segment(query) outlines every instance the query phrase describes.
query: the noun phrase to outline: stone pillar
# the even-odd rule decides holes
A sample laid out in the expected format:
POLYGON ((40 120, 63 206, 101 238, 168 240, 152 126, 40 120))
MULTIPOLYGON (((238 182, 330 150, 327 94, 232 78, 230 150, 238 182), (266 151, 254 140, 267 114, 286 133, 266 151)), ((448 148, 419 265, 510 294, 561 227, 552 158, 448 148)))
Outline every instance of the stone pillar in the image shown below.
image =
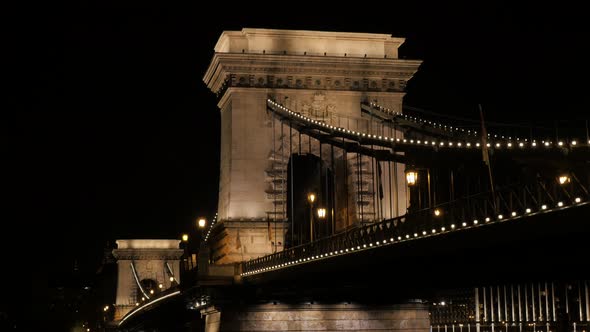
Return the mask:
MULTIPOLYGON (((222 264, 247 260, 282 250, 284 229, 287 225, 285 171, 290 155, 285 149, 290 138, 280 131, 280 125, 267 110, 266 98, 271 98, 304 115, 344 128, 375 134, 393 134, 392 130, 384 128, 361 113, 361 102, 377 101, 381 105, 400 112, 406 83, 418 69, 420 61, 398 59, 398 48, 405 40, 384 34, 350 33, 262 29, 244 29, 240 31, 224 31, 215 47, 215 53, 204 78, 205 83, 220 99, 218 105, 221 111, 221 147, 218 216, 223 233, 214 247, 212 255, 215 263, 222 264)), ((361 212, 358 207, 361 203, 355 196, 351 196, 350 213, 355 222, 393 216, 389 209, 383 213, 372 208, 378 203, 371 201, 370 208, 361 212)), ((397 165, 396 197, 383 197, 395 201, 394 216, 406 213, 405 184, 403 180, 403 165, 397 165)), ((349 174, 349 192, 367 191, 366 181, 354 181, 349 174)), ((340 156, 349 160, 350 173, 358 171, 358 164, 352 162, 353 154, 340 156)), ((394 181, 395 176, 383 175, 381 181, 394 181)), ((372 168, 371 173, 365 173, 368 178, 378 176, 372 168)), ((377 199, 375 188, 369 188, 373 191, 372 200, 377 199)))
POLYGON ((157 285, 162 284, 162 288, 156 288, 153 295, 148 293, 148 296, 157 296, 157 292, 168 289, 174 285, 180 283, 180 269, 179 260, 183 252, 179 247, 180 240, 117 240, 117 249, 113 249, 113 254, 117 261, 118 269, 117 290, 114 321, 119 321, 141 301, 142 294, 133 274, 132 263, 134 267, 139 281, 146 280, 151 280, 157 285), (170 280, 171 275, 166 266, 166 262, 169 265, 175 280, 170 280))
POLYGON ((228 331, 364 331, 400 331, 423 332, 429 331, 430 323, 427 305, 415 304, 380 306, 372 306, 353 304, 271 304, 251 305, 238 307, 206 308, 200 312, 206 317, 205 332, 228 331))

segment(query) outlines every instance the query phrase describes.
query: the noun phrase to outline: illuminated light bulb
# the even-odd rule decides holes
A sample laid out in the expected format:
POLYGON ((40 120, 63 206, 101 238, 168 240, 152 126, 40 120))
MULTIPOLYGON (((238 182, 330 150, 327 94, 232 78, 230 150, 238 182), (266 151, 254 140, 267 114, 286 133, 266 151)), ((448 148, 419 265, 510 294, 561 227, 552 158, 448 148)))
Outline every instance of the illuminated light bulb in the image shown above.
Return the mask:
POLYGON ((407 238, 411 237, 410 236, 406 234, 405 237, 407 238))
POLYGON ((559 176, 558 180, 560 184, 566 184, 564 183, 570 182, 570 180, 569 176, 565 175, 561 175, 563 176, 559 176))
POLYGON ((513 217, 517 215, 517 213, 513 211, 511 214, 512 217, 513 215, 513 217))
POLYGON ((401 240, 403 238, 400 236, 398 236, 398 240, 401 240))
POLYGON ((522 143, 519 143, 519 146, 522 147, 524 146, 524 143, 520 142, 522 143))
MULTIPOLYGON (((376 245, 380 245, 380 242, 378 241, 377 240, 376 245)), ((342 253, 342 250, 341 251, 342 253)))
POLYGON ((425 231, 423 231, 422 234, 425 235, 428 233, 425 231))
POLYGON ((471 146, 471 143, 466 143, 466 146, 469 147, 471 146))
POLYGON ((172 282, 174 281, 174 277, 170 277, 169 279, 171 283, 172 282))
POLYGON ((570 143, 575 146, 576 144, 577 146, 577 142, 575 140, 570 143))
POLYGON ((500 143, 496 143, 496 147, 500 147, 500 143))
POLYGON ((561 142, 558 142, 559 147, 560 146, 563 146, 563 142, 559 141, 561 142))
POLYGON ((478 224, 478 220, 475 220, 473 221, 474 225, 478 224))
POLYGON ((487 147, 491 147, 491 144, 489 143, 486 144, 487 147))
POLYGON ((366 248, 366 244, 363 244, 363 248, 366 248))
POLYGON ((431 232, 433 233, 436 233, 436 230, 434 229, 433 228, 431 232))
POLYGON ((386 243, 388 241, 385 239, 384 238, 383 243, 386 243))
POLYGON ((545 142, 544 144, 545 146, 549 146, 549 142, 545 142))
POLYGON ((463 227, 467 226, 467 224, 468 223, 464 222, 462 224, 463 227))
POLYGON ((390 242, 394 242, 394 238, 390 238, 390 242))
POLYGON ((476 143, 476 146, 479 147, 480 147, 480 143, 476 143))
POLYGON ((434 210, 434 215, 436 216, 440 216, 441 214, 441 210, 437 208, 437 209, 434 210))
POLYGON ((486 222, 489 222, 490 220, 489 216, 488 218, 487 216, 485 219, 486 222))
POLYGON ((462 146, 462 143, 461 144, 460 142, 456 144, 460 147, 462 146))
POLYGON ((559 201, 557 205, 560 207, 564 206, 563 205, 563 202, 560 201, 560 203, 559 201))
POLYGON ((533 142, 532 145, 534 147, 537 145, 536 142, 533 142))
POLYGON ((498 219, 503 219, 503 215, 501 213, 499 216, 498 214, 498 219))
POLYGON ((455 224, 452 224, 451 227, 451 229, 455 229, 455 224))
POLYGON ((418 237, 418 234, 416 233, 414 233, 414 237, 418 237))
POLYGON ((512 143, 508 143, 507 145, 508 147, 512 147, 512 143))
POLYGON ((581 202, 581 198, 580 197, 576 197, 575 200, 576 203, 580 203, 581 202))
POLYGON ((547 207, 544 203, 541 207, 542 211, 543 210, 547 209, 547 207))

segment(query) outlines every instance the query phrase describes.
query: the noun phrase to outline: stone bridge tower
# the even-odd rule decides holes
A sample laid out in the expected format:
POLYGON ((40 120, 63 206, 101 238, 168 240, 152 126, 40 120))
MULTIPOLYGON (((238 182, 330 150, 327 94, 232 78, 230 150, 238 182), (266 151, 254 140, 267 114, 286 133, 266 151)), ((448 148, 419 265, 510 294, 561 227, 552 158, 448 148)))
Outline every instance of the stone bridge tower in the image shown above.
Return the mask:
MULTIPOLYGON (((383 34, 258 29, 246 28, 241 31, 223 31, 215 48, 215 53, 204 78, 205 84, 218 96, 221 119, 220 187, 218 209, 220 225, 224 230, 213 245, 213 258, 220 264, 237 262, 265 255, 283 249, 276 243, 283 243, 282 230, 269 235, 268 221, 289 222, 284 207, 286 203, 284 171, 290 156, 283 152, 286 143, 291 137, 280 131, 267 111, 266 99, 272 98, 293 110, 336 126, 374 134, 392 136, 401 134, 361 114, 361 102, 374 101, 394 111, 401 111, 406 83, 418 69, 420 61, 398 59, 398 49, 405 39, 383 34)), ((395 165, 392 176, 386 175, 379 179, 396 188, 394 197, 381 197, 382 203, 392 201, 393 208, 378 216, 381 219, 404 214, 406 210, 406 189, 403 175, 404 165, 395 165)), ((346 182, 350 187, 348 192, 376 192, 372 188, 364 187, 368 181, 355 181, 350 177, 346 182)), ((355 221, 378 220, 376 211, 365 211, 361 216, 360 209, 352 216, 355 221)), ((362 163, 348 162, 349 174, 353 174, 370 161, 363 159, 362 163)), ((342 152, 339 158, 350 161, 354 156, 342 152)), ((359 200, 352 202, 352 206, 368 203, 359 200)), ((319 155, 318 151, 311 148, 305 152, 319 155)), ((300 145, 308 146, 306 136, 300 145)), ((366 176, 376 176, 364 170, 366 176)))
POLYGON ((180 271, 179 260, 183 253, 179 246, 180 240, 150 240, 126 239, 116 241, 118 248, 113 250, 113 254, 117 261, 118 266, 117 289, 114 320, 119 321, 131 310, 146 300, 171 287, 180 283, 180 271))

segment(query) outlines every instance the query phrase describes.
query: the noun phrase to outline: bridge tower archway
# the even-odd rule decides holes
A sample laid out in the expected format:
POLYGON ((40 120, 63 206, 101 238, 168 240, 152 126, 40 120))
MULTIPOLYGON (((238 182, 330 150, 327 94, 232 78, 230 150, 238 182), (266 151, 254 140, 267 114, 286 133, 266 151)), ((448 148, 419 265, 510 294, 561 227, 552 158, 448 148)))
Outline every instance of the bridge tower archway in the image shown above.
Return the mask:
POLYGON ((116 240, 117 248, 113 250, 113 254, 117 261, 118 270, 117 279, 117 288, 114 320, 119 321, 130 311, 137 306, 155 296, 159 293, 177 285, 180 281, 180 260, 184 250, 179 248, 180 240, 164 239, 151 239, 147 240, 129 239, 116 240))
MULTIPOLYGON (((219 234, 211 239, 212 259, 216 264, 228 264, 248 260, 282 250, 278 243, 284 244, 289 221, 286 211, 286 188, 283 177, 289 160, 288 143, 299 132, 267 111, 267 101, 272 99, 305 116, 331 125, 372 134, 402 137, 401 133, 362 114, 360 106, 362 102, 378 100, 380 105, 401 113, 405 86, 417 70, 422 61, 398 59, 398 48, 405 40, 384 34, 349 33, 260 29, 244 29, 240 31, 224 31, 215 47, 215 53, 204 78, 205 83, 219 98, 218 106, 221 112, 220 185, 218 207, 218 220, 219 234), (275 232, 268 226, 276 223, 281 231, 275 232), (284 186, 277 189, 277 182, 284 186)), ((373 204, 365 200, 369 181, 363 179, 353 180, 353 174, 357 173, 370 162, 376 171, 379 167, 368 157, 345 152, 343 159, 349 169, 347 183, 353 202, 349 206, 349 224, 378 220, 377 213, 371 217, 362 206, 373 204)), ((406 213, 406 187, 403 178, 404 166, 396 164, 392 176, 386 175, 395 195, 379 199, 395 201, 392 208, 378 215, 380 219, 406 213)), ((377 177, 377 171, 365 172, 363 176, 377 177)), ((302 132, 302 149, 309 138, 302 132)))

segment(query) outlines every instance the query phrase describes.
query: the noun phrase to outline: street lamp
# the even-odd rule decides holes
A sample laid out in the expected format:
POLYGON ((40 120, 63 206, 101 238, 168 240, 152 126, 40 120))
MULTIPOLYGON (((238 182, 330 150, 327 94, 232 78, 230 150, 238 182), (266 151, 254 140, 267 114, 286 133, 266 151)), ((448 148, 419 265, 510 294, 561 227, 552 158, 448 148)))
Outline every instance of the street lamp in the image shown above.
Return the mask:
POLYGON ((205 228, 206 224, 206 219, 204 218, 199 218, 197 224, 198 222, 198 227, 202 229, 205 228))
POLYGON ((310 243, 313 242, 313 226, 314 222, 313 205, 315 201, 316 197, 317 196, 313 193, 309 193, 308 196, 308 200, 310 204, 310 243))
POLYGON ((324 219, 326 216, 326 209, 324 208, 320 208, 317 210, 318 216, 320 219, 324 219))
POLYGON ((442 214, 442 210, 438 208, 434 209, 434 214, 437 218, 438 217, 442 214))
POLYGON ((188 234, 183 234, 182 236, 182 240, 183 242, 187 242, 188 240, 188 234))
POLYGON ((565 174, 558 176, 558 180, 559 184, 563 185, 570 182, 571 181, 570 177, 566 174, 565 174))
POLYGON ((408 168, 405 172, 406 174, 406 178, 407 184, 410 186, 415 186, 418 180, 418 171, 412 168, 408 168))

